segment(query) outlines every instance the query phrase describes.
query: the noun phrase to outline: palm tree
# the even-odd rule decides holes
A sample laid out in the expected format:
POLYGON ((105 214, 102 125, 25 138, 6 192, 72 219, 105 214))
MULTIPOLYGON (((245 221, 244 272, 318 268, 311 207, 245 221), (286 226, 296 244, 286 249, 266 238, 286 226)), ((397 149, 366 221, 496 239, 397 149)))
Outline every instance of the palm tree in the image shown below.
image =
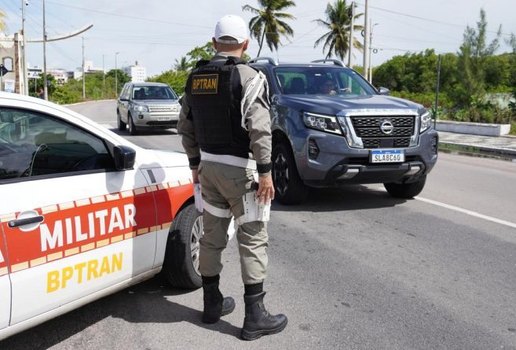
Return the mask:
MULTIPOLYGON (((325 13, 327 18, 326 20, 318 19, 314 21, 320 25, 330 30, 326 33, 315 42, 314 48, 324 41, 323 52, 327 51, 326 58, 329 58, 335 55, 343 61, 349 49, 349 36, 353 34, 356 31, 361 31, 364 27, 361 25, 353 25, 353 29, 351 29, 352 6, 356 8, 356 4, 354 5, 346 6, 346 0, 336 0, 333 5, 328 3, 325 13)), ((353 37, 353 47, 360 49, 364 49, 360 41, 353 37)), ((355 14, 353 21, 357 24, 357 19, 364 14, 355 14)))
POLYGON ((0 31, 3 31, 6 27, 4 20, 5 16, 5 14, 1 9, 0 11, 0 31))
POLYGON ((179 71, 187 71, 190 67, 189 63, 186 57, 184 56, 182 56, 179 60, 177 59, 175 60, 174 69, 174 70, 179 71))
POLYGON ((287 37, 292 37, 294 33, 292 29, 283 19, 296 19, 293 15, 281 11, 289 7, 296 6, 294 1, 286 0, 257 0, 261 8, 255 8, 249 5, 244 5, 242 8, 243 11, 249 11, 257 15, 249 21, 249 27, 251 36, 257 39, 259 44, 259 48, 257 56, 259 56, 265 40, 268 46, 271 51, 278 50, 278 46, 280 43, 280 35, 287 37))

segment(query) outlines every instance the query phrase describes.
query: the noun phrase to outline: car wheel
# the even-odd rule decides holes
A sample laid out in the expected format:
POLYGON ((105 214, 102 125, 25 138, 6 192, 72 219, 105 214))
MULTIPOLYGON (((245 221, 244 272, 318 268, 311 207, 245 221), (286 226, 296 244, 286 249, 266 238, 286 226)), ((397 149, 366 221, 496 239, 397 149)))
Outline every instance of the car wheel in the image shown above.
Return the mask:
POLYGON ((425 185, 426 179, 426 175, 423 175, 418 181, 410 183, 385 183, 384 186, 389 194, 393 197, 397 198, 410 199, 419 194, 423 189, 425 185))
POLYGON ((299 176, 295 162, 289 145, 283 142, 281 142, 273 146, 272 157, 272 173, 275 190, 275 197, 281 204, 298 204, 303 202, 306 198, 308 194, 308 188, 304 184, 299 176))
POLYGON ((132 135, 137 135, 137 130, 133 120, 131 114, 128 115, 128 120, 129 134, 132 135))
POLYGON ((122 121, 121 118, 120 112, 121 111, 117 110, 117 126, 119 131, 125 131, 127 126, 127 124, 122 121))
POLYGON ((202 215, 196 209, 194 204, 190 204, 180 211, 174 220, 168 236, 165 259, 163 269, 163 274, 165 278, 172 286, 180 288, 193 289, 201 287, 202 283, 201 276, 199 272, 199 262, 200 240, 203 234, 203 228, 202 215))

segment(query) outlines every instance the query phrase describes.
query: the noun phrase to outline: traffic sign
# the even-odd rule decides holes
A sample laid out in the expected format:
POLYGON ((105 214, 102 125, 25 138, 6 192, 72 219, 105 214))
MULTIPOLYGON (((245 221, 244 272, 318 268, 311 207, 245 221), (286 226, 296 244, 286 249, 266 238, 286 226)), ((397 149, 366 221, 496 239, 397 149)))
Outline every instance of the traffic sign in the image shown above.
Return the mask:
POLYGON ((8 73, 9 72, 7 68, 4 68, 6 67, 2 64, 0 64, 0 75, 2 75, 2 76, 8 73))

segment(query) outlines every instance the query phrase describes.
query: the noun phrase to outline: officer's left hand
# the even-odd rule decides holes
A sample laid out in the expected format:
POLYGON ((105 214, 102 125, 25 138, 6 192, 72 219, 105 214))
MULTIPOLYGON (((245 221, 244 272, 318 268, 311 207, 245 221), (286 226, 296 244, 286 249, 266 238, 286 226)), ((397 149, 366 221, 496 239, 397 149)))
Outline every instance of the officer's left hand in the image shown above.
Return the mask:
POLYGON ((266 175, 260 175, 259 178, 258 188, 257 192, 257 196, 259 199, 259 203, 263 204, 267 204, 271 202, 270 201, 274 199, 274 194, 275 194, 272 177, 270 173, 266 175))
POLYGON ((199 183, 198 172, 198 170, 196 169, 191 169, 192 175, 193 184, 194 183, 199 183))

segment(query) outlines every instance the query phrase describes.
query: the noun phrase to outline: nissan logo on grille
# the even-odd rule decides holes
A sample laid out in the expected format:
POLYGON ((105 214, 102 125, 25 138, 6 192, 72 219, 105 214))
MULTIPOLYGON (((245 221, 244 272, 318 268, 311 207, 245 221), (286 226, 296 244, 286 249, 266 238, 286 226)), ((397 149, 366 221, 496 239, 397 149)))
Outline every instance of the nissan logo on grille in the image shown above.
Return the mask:
POLYGON ((392 133, 394 129, 394 126, 390 120, 383 120, 380 125, 380 129, 384 134, 388 135, 392 133))

